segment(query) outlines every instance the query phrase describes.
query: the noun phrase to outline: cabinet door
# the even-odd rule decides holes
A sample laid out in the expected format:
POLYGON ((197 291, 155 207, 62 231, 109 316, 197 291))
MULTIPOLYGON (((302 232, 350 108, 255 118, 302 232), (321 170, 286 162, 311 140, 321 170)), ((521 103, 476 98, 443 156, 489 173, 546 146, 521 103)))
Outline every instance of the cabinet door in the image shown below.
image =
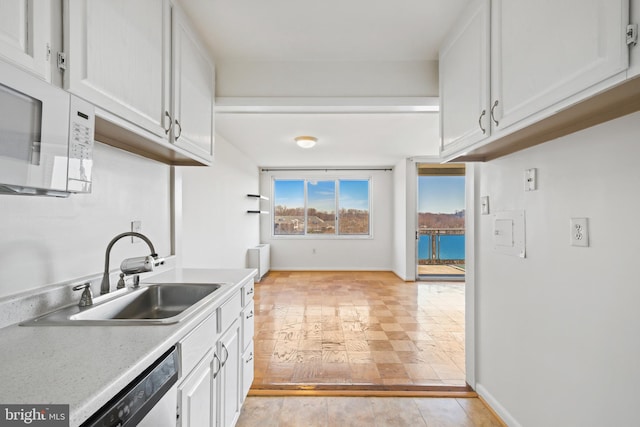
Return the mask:
POLYGON ((218 379, 220 387, 219 425, 225 427, 233 426, 239 417, 240 411, 240 392, 241 388, 240 377, 241 349, 240 351, 240 323, 236 320, 222 337, 219 342, 219 354, 222 362, 222 366, 218 375, 218 379))
POLYGON ((627 0, 538 0, 492 0, 491 71, 492 104, 499 101, 494 113, 498 122, 497 129, 502 129, 595 85, 625 70, 628 65, 628 48, 625 42, 625 28, 628 22, 629 5, 627 0))
MULTIPOLYGON (((627 78, 630 78, 640 76, 640 43, 636 43, 631 45, 630 49, 629 58, 629 62, 630 62, 628 71, 627 78)), ((640 0, 630 0, 630 16, 629 23, 640 24, 640 0)))
POLYGON ((440 93, 441 151, 457 151, 489 136, 489 32, 489 0, 480 0, 471 4, 447 38, 440 52, 440 93))
POLYGON ((178 146, 206 160, 212 160, 213 156, 214 134, 214 68, 206 51, 193 31, 186 17, 176 4, 172 12, 173 79, 174 103, 174 123, 172 128, 174 143, 178 146))
MULTIPOLYGON (((65 75, 65 88, 102 108, 159 136, 164 137, 165 114, 169 108, 170 36, 170 12, 168 0, 68 0, 65 24, 65 43, 68 63, 65 75)), ((167 128, 171 125, 167 119, 167 128)))
POLYGON ((180 385, 178 389, 178 400, 179 404, 178 413, 178 426, 187 427, 211 427, 215 425, 214 422, 215 399, 213 383, 213 351, 210 351, 207 355, 194 369, 180 385))
POLYGON ((0 58, 7 60, 36 75, 47 81, 51 81, 49 61, 49 52, 51 28, 50 20, 51 9, 51 2, 39 0, 0 0, 0 58))
POLYGON ((245 348, 242 359, 242 382, 241 399, 242 403, 246 397, 253 382, 254 376, 254 344, 252 340, 249 345, 245 348))
POLYGON ((253 339, 254 333, 254 301, 250 300, 242 312, 241 316, 242 322, 242 349, 246 349, 249 344, 253 339))

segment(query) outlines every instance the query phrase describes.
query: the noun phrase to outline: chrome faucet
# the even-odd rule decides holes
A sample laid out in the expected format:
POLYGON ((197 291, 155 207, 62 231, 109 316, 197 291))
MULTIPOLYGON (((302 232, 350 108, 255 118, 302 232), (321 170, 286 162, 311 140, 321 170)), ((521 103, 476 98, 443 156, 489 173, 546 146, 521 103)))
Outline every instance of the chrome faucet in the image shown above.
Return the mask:
MULTIPOLYGON (((105 266, 101 284, 101 295, 109 293, 110 289, 109 271, 110 257, 110 252, 114 244, 123 237, 131 236, 140 238, 147 243, 151 252, 150 256, 153 260, 149 269, 137 271, 137 272, 150 271, 154 267, 162 264, 165 262, 160 258, 159 258, 152 243, 147 237, 140 233, 136 232, 124 232, 114 237, 110 242, 107 247, 105 255, 105 266)), ((121 281, 123 281, 123 277, 121 274, 121 281)))

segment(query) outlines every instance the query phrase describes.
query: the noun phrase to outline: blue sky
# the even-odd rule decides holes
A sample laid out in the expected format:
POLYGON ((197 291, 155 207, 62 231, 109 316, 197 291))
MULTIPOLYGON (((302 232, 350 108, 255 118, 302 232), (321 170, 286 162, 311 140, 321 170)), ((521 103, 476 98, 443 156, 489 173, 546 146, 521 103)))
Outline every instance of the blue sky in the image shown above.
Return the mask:
POLYGON ((275 205, 281 205, 289 208, 304 207, 304 181, 298 180, 277 180, 275 183, 275 205))
POLYGON ((418 186, 418 212, 445 213, 452 213, 465 209, 465 180, 464 176, 420 176, 418 186))
MULTIPOLYGON (((369 186, 367 180, 342 180, 340 183, 340 208, 367 210, 369 209, 369 186)), ((310 180, 308 188, 308 203, 310 208, 315 208, 322 211, 335 211, 335 197, 336 191, 334 181, 310 180)), ((275 204, 286 206, 290 208, 304 206, 304 180, 277 180, 275 184, 275 204)))

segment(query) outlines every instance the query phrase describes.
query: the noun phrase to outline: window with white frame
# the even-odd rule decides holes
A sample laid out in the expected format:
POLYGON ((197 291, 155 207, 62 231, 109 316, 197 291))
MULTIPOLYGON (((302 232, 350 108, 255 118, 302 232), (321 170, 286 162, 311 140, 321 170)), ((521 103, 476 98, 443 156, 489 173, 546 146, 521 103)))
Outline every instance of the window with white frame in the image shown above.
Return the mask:
POLYGON ((273 236, 311 236, 320 235, 324 237, 337 236, 370 236, 370 179, 283 179, 273 178, 273 236))

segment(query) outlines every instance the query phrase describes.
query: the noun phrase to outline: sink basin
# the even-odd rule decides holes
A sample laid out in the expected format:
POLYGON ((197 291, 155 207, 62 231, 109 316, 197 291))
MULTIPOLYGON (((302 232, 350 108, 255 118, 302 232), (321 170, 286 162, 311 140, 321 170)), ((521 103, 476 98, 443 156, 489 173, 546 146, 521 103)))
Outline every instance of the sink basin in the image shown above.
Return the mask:
POLYGON ((139 288, 129 289, 123 294, 85 308, 81 308, 76 305, 64 308, 21 324, 27 326, 50 325, 150 325, 178 323, 201 306, 212 300, 215 292, 223 285, 219 283, 208 284, 186 283, 164 283, 143 285, 139 288))
POLYGON ((208 285, 188 284, 157 284, 147 286, 116 299, 85 310, 69 318, 73 320, 95 320, 118 319, 164 319, 173 317, 178 315, 219 288, 219 284, 208 285))

